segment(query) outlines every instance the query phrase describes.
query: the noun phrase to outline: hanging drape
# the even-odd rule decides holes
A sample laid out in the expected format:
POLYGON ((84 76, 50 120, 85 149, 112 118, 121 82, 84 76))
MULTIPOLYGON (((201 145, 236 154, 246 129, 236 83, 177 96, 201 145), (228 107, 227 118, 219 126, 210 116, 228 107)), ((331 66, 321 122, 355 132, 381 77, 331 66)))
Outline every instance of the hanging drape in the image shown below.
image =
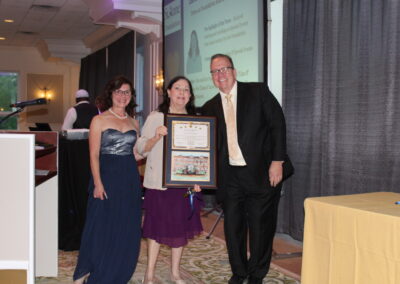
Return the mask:
POLYGON ((85 89, 89 92, 91 102, 94 102, 95 98, 102 93, 107 82, 116 75, 124 75, 133 82, 134 66, 134 33, 133 30, 108 46, 87 56, 81 60, 81 65, 79 87, 85 89))
POLYGON ((296 169, 296 174, 285 183, 280 206, 278 231, 287 233, 298 240, 302 239, 304 218, 303 203, 306 197, 360 193, 365 192, 388 191, 400 192, 400 0, 352 0, 342 1, 320 0, 285 0, 284 5, 284 86, 283 103, 287 124, 288 150, 296 169))
POLYGON ((93 103, 96 97, 101 94, 103 90, 106 83, 107 77, 106 60, 107 52, 106 47, 102 49, 89 55, 81 60, 81 68, 80 75, 79 88, 84 89, 88 91, 90 97, 90 101, 93 103))
POLYGON ((134 55, 134 32, 130 32, 108 46, 108 65, 107 67, 108 79, 110 79, 117 75, 123 75, 132 81, 133 81, 134 55))

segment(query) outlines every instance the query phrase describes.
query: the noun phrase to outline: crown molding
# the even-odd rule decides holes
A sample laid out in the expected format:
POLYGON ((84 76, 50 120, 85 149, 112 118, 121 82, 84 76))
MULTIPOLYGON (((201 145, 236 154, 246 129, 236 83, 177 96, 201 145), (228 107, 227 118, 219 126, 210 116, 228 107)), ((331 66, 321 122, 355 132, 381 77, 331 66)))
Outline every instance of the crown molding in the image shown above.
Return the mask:
POLYGON ((76 63, 80 64, 80 60, 84 57, 89 54, 91 50, 85 46, 83 42, 79 40, 50 39, 43 39, 45 40, 40 40, 36 46, 39 52, 45 60, 50 61, 58 61, 67 60, 76 63))
POLYGON ((89 48, 90 48, 91 52, 94 52, 103 48, 107 46, 131 31, 131 29, 122 28, 118 28, 114 26, 110 25, 103 25, 103 26, 94 32, 89 35, 83 40, 85 45, 89 48))
POLYGON ((89 14, 95 24, 111 25, 117 28, 123 27, 144 34, 152 34, 157 38, 161 38, 162 10, 161 6, 162 4, 162 0, 114 0, 110 1, 102 0, 104 1, 92 0, 83 0, 89 6, 89 14))

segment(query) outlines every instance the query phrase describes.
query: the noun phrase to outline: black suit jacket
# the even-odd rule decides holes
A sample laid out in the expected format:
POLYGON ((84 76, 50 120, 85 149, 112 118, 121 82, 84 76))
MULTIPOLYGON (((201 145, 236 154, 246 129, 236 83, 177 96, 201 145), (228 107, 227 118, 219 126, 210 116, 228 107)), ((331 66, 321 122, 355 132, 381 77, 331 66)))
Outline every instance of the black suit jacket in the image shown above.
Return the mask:
MULTIPOLYGON (((283 161, 286 153, 286 131, 284 115, 281 107, 276 99, 269 90, 268 86, 263 83, 247 83, 237 82, 237 122, 238 142, 252 179, 260 190, 270 187, 268 174, 268 170, 272 160, 283 161)), ((219 200, 223 200, 224 189, 229 170, 229 162, 226 127, 221 98, 219 93, 204 104, 201 110, 203 115, 217 117, 217 140, 218 176, 218 187, 217 196, 219 200)))

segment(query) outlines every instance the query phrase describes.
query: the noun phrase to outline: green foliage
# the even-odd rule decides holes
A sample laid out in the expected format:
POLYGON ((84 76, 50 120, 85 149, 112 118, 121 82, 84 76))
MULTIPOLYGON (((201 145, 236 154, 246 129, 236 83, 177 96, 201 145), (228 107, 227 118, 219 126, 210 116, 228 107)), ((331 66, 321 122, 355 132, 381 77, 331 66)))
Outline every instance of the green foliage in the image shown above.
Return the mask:
POLYGON ((0 73, 0 108, 3 108, 3 111, 11 111, 10 104, 16 101, 17 97, 17 92, 18 74, 14 73, 0 73))
MULTIPOLYGON (((4 122, 0 125, 0 129, 7 129, 16 130, 17 128, 17 122, 18 118, 14 116, 9 118, 4 122)), ((0 117, 0 121, 2 119, 1 115, 0 117)))
MULTIPOLYGON (((8 106, 17 101, 18 87, 18 73, 12 73, 0 72, 0 111, 6 111, 8 112, 13 110, 8 106)), ((17 117, 11 117, 4 122, 0 127, 0 129, 17 129, 17 117)), ((2 114, 4 115, 0 115, 0 119, 6 115, 2 114)))

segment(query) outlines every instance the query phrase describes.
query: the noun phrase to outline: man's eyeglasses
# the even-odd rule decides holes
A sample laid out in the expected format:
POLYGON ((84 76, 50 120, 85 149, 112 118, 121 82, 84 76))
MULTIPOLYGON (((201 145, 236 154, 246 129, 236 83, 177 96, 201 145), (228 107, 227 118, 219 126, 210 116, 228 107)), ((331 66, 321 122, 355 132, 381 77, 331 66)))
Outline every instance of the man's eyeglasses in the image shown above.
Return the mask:
POLYGON ((229 67, 231 66, 227 67, 223 67, 219 69, 212 70, 209 72, 213 75, 215 75, 219 73, 222 74, 224 74, 228 72, 228 70, 233 69, 233 67, 229 67))
POLYGON ((120 96, 124 95, 125 96, 129 96, 131 95, 131 91, 130 90, 126 90, 124 91, 119 89, 114 91, 114 92, 116 92, 114 93, 120 96))

